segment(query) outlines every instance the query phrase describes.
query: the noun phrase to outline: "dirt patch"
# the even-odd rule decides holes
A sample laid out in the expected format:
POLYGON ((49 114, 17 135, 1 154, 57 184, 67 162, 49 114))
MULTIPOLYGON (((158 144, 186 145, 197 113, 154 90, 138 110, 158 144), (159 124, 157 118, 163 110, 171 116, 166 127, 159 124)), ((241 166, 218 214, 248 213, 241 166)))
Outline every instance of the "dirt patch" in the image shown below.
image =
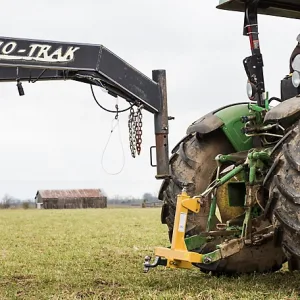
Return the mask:
POLYGON ((100 286, 120 286, 122 285, 117 282, 113 281, 108 281, 101 278, 98 278, 94 280, 94 282, 97 286, 101 285, 100 286))

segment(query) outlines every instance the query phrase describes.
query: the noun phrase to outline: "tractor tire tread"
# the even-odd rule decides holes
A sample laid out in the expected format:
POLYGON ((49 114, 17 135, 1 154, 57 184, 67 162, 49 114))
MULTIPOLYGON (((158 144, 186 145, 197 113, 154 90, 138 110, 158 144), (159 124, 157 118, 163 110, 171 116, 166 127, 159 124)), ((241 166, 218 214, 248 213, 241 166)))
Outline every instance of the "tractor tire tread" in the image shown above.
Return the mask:
POLYGON ((300 195, 298 191, 300 190, 300 121, 297 121, 293 126, 280 146, 273 153, 272 158, 275 162, 280 157, 280 163, 275 166, 273 173, 268 179, 265 186, 269 191, 270 198, 272 197, 273 201, 268 216, 275 228, 280 227, 282 231, 281 244, 283 250, 287 258, 290 271, 296 270, 300 270, 300 241, 300 195), (273 197, 275 193, 277 196, 273 197))

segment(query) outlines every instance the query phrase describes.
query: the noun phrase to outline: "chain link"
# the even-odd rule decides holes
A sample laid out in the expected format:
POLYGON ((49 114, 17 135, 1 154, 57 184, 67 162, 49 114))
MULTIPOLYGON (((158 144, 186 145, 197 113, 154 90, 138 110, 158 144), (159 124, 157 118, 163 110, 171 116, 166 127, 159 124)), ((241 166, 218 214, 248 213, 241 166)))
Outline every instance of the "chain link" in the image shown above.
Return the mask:
POLYGON ((128 122, 129 132, 129 139, 131 154, 134 159, 136 156, 136 141, 135 126, 135 113, 133 107, 131 107, 130 110, 128 122))

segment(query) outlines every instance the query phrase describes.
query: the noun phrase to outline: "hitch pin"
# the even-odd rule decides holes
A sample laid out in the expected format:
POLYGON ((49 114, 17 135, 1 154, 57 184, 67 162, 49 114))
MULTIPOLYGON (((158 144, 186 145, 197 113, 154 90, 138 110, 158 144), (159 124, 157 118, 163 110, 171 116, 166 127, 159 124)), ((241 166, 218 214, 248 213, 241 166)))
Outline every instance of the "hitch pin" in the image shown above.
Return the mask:
POLYGON ((150 262, 151 258, 150 256, 145 256, 144 263, 144 270, 143 268, 144 273, 147 273, 151 267, 152 268, 159 266, 157 265, 166 266, 167 264, 167 260, 162 258, 158 256, 156 256, 154 261, 152 265, 150 262))

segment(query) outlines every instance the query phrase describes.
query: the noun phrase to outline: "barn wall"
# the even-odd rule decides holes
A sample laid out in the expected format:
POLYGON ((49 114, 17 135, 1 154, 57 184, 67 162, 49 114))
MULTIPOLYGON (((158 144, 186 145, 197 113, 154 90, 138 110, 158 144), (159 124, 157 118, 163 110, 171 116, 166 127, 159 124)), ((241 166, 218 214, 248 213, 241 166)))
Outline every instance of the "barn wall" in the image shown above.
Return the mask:
POLYGON ((64 198, 56 199, 44 199, 42 200, 44 208, 47 209, 68 209, 89 208, 106 208, 107 206, 107 199, 106 197, 102 197, 100 198, 64 198))
POLYGON ((42 199, 43 207, 45 209, 57 209, 58 207, 58 199, 54 199, 56 198, 52 199, 42 199))
POLYGON ((38 192, 36 199, 36 203, 42 203, 43 201, 43 199, 42 199, 40 194, 38 192))

